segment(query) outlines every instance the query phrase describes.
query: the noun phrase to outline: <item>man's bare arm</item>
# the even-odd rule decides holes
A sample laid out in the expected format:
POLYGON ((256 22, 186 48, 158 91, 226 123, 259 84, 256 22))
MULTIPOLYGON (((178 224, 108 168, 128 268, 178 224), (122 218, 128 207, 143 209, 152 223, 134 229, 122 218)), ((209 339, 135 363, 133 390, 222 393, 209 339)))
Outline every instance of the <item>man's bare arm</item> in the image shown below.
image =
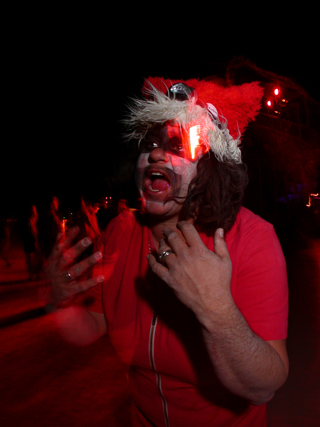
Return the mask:
POLYGON ((214 368, 221 382, 227 389, 257 405, 264 403, 271 399, 276 390, 284 383, 288 374, 288 359, 284 340, 267 342, 254 334, 235 304, 231 294, 230 286, 232 270, 232 265, 222 229, 216 230, 214 243, 215 253, 208 250, 201 240, 194 226, 186 222, 180 222, 178 226, 178 231, 169 229, 162 230, 165 239, 160 242, 159 253, 171 248, 172 253, 165 257, 165 263, 159 263, 152 255, 148 255, 149 263, 153 271, 171 287, 182 302, 194 312, 202 327, 205 343, 214 368))

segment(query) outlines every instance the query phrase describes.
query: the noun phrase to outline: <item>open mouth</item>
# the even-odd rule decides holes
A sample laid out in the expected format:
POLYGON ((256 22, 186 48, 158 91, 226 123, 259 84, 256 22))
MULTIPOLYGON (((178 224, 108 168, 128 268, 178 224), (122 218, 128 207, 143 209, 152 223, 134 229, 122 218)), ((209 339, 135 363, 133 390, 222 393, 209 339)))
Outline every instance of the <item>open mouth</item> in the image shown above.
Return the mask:
POLYGON ((155 201, 162 201, 172 199, 179 196, 181 185, 181 176, 175 173, 172 169, 165 166, 161 167, 154 165, 150 165, 146 167, 141 167, 136 169, 136 180, 137 186, 143 197, 155 201))
POLYGON ((169 177, 166 172, 161 171, 149 170, 146 175, 145 185, 146 189, 152 192, 153 193, 157 193, 165 191, 170 187, 170 182, 171 182, 169 177))

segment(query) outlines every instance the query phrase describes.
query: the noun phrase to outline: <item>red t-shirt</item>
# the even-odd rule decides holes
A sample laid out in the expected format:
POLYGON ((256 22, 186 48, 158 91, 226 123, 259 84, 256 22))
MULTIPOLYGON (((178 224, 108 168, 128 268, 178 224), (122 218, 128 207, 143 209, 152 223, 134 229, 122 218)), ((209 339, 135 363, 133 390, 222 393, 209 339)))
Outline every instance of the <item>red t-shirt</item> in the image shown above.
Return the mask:
MULTIPOLYGON (((133 213, 124 213, 113 220, 107 228, 104 241, 103 272, 107 279, 104 284, 92 288, 87 293, 95 298, 89 310, 105 314, 110 340, 121 359, 130 366, 129 378, 134 404, 134 425, 141 426, 224 426, 266 426, 266 407, 250 405, 247 401, 231 394, 221 385, 215 374, 204 345, 200 326, 194 314, 177 299, 169 287, 150 271, 146 257, 150 249, 148 228, 133 213)), ((288 292, 285 260, 273 226, 243 207, 233 227, 226 235, 226 241, 232 262, 231 292, 235 302, 253 332, 265 340, 279 340, 287 338, 288 292)), ((214 250, 213 238, 200 233, 201 239, 210 250, 214 250)))

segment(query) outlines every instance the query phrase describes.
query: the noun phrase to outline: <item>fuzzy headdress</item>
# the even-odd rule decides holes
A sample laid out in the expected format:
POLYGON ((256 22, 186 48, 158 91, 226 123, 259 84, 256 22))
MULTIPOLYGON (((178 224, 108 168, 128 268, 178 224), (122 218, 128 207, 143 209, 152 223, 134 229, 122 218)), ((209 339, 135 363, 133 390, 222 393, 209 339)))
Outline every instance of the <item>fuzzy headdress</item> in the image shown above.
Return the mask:
POLYGON ((259 111, 263 94, 263 90, 257 82, 250 83, 239 86, 223 87, 211 82, 201 81, 194 79, 185 81, 179 80, 171 80, 155 77, 149 77, 145 82, 143 90, 144 98, 140 99, 135 99, 129 109, 129 115, 124 121, 128 128, 127 138, 141 140, 153 126, 171 121, 177 122, 184 128, 196 123, 201 123, 202 140, 206 140, 208 147, 215 155, 219 161, 228 161, 232 160, 237 163, 241 163, 240 139, 250 121, 254 120, 259 111), (182 83, 193 89, 189 97, 183 101, 168 96, 168 89, 177 83, 182 83))

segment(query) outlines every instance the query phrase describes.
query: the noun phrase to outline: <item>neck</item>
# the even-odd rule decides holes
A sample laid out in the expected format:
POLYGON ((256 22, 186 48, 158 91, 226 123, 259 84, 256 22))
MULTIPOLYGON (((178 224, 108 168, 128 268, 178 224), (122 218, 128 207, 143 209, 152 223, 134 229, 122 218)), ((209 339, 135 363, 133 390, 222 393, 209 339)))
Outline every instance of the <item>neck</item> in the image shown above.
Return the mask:
POLYGON ((154 218, 150 218, 149 221, 149 228, 150 228, 156 250, 158 250, 159 246, 160 240, 164 238, 163 234, 163 230, 167 228, 169 228, 177 232, 181 235, 181 233, 177 227, 177 224, 179 220, 177 217, 174 217, 163 220, 163 218, 161 221, 154 218))
POLYGON ((176 227, 177 222, 172 222, 168 221, 164 222, 163 222, 156 224, 151 225, 150 228, 153 239, 156 249, 157 251, 159 247, 160 240, 164 238, 163 233, 162 233, 165 228, 169 228, 178 231, 176 227))

